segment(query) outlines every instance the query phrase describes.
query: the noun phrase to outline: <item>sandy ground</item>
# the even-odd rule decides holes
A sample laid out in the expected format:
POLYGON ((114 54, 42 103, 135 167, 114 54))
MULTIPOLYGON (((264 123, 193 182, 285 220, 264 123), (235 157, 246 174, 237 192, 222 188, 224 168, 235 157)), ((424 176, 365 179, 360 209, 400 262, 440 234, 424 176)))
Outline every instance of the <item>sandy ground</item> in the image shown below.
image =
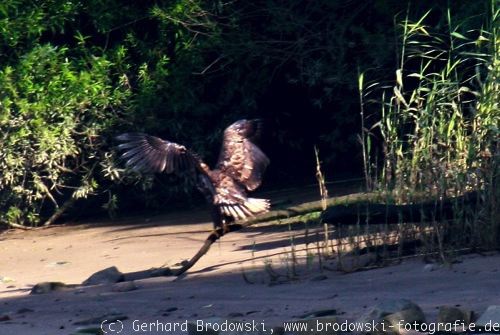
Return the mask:
MULTIPOLYGON (((79 284, 95 272, 114 265, 124 274, 174 264, 193 255, 201 245, 211 227, 206 210, 198 210, 173 213, 150 218, 139 217, 113 222, 89 222, 85 224, 60 226, 42 230, 26 232, 11 230, 0 235, 0 321, 0 335, 40 335, 73 334, 77 329, 91 327, 92 321, 108 316, 125 316, 122 334, 166 334, 155 329, 139 331, 137 325, 144 322, 161 323, 173 328, 173 323, 216 317, 253 320, 270 327, 315 310, 334 309, 347 319, 354 319, 379 302, 389 299, 407 298, 420 305, 430 320, 436 316, 437 308, 443 305, 460 306, 472 309, 479 313, 500 301, 500 254, 486 256, 474 255, 463 256, 460 262, 450 267, 436 266, 431 272, 420 259, 409 259, 400 264, 383 268, 345 274, 334 271, 320 272, 315 261, 311 263, 309 271, 302 271, 296 279, 276 285, 270 285, 271 278, 265 267, 269 265, 284 278, 290 273, 290 236, 299 237, 302 232, 298 230, 290 232, 288 227, 253 227, 225 236, 182 278, 162 277, 139 280, 135 282, 137 289, 129 292, 117 292, 109 285, 76 288, 42 295, 28 295, 33 284, 45 281, 59 281, 69 284, 79 284)), ((297 238, 297 249, 305 247, 297 238)), ((185 332, 179 330, 171 333, 181 334, 185 332)))

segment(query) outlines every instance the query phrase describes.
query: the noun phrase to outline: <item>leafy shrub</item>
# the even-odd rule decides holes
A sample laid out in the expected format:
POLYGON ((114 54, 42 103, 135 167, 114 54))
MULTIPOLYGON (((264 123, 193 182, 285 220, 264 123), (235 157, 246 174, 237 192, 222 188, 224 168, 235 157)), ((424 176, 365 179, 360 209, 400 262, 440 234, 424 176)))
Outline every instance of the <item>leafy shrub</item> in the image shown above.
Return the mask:
POLYGON ((117 78, 113 73, 113 63, 104 56, 87 55, 76 60, 69 59, 67 49, 54 47, 48 44, 35 47, 21 58, 15 66, 6 66, 0 69, 0 207, 7 210, 0 213, 0 220, 12 224, 39 224, 41 213, 52 213, 69 199, 83 198, 95 191, 98 186, 95 174, 101 170, 101 161, 105 161, 106 135, 119 121, 124 103, 130 94, 125 84, 111 78, 117 78))

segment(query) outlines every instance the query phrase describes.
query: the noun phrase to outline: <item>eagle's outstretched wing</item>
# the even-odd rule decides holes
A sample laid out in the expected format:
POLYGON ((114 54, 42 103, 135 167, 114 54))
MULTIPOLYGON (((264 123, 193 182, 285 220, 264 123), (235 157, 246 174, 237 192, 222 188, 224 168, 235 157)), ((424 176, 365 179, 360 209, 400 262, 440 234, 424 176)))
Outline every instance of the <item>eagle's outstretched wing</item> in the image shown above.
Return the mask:
POLYGON ((251 120, 239 120, 231 125, 225 130, 222 148, 217 165, 217 169, 230 176, 245 187, 249 191, 255 190, 261 183, 263 174, 269 163, 269 159, 252 141, 259 136, 261 128, 261 121, 257 119, 251 120))
POLYGON ((155 172, 178 173, 183 171, 196 169, 201 162, 195 154, 182 145, 160 139, 160 138, 141 133, 126 133, 116 137, 116 139, 124 143, 118 145, 118 149, 124 151, 121 156, 125 161, 125 165, 130 168, 137 171, 153 173, 155 172))

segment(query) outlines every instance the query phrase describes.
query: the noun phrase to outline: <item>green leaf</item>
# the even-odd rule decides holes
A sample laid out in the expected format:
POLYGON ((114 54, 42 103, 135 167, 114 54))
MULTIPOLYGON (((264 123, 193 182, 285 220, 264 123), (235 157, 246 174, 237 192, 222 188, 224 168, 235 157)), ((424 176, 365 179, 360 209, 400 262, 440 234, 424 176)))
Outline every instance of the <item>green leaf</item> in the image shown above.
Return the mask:
POLYGON ((469 40, 468 38, 461 34, 455 31, 453 32, 451 32, 451 36, 455 37, 462 40, 469 40))
POLYGON ((364 74, 365 73, 360 73, 358 77, 358 88, 361 93, 363 90, 364 74))

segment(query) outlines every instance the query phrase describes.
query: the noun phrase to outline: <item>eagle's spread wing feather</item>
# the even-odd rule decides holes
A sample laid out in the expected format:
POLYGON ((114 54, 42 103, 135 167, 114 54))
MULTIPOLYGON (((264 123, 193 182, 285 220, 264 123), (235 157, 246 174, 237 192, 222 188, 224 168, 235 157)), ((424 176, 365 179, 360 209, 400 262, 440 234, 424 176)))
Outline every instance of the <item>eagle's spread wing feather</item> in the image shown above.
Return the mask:
POLYGON ((227 128, 224 133, 223 145, 221 151, 217 165, 217 169, 230 176, 243 185, 249 191, 255 190, 261 183, 263 174, 269 163, 269 159, 252 141, 259 136, 261 125, 261 120, 241 120, 236 122, 227 128))
POLYGON ((125 143, 118 145, 118 149, 124 151, 121 156, 125 161, 126 166, 134 170, 153 173, 156 172, 176 173, 195 168, 198 161, 193 153, 183 146, 178 144, 160 139, 160 138, 140 133, 126 133, 115 138, 125 143))

